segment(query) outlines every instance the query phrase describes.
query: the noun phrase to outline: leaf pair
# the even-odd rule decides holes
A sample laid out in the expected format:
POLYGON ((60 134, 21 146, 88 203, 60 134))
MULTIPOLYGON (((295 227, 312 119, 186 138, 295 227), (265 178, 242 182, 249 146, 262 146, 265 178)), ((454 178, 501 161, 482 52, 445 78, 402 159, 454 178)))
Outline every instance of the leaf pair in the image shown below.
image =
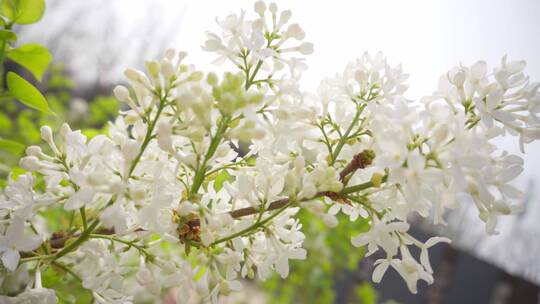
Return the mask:
POLYGON ((37 44, 30 43, 21 46, 17 48, 12 49, 6 52, 6 57, 19 64, 29 70, 37 80, 41 81, 43 75, 48 66, 52 59, 52 57, 48 50, 44 46, 37 44))
MULTIPOLYGON (((11 30, 11 24, 29 24, 34 23, 40 20, 44 14, 45 6, 44 0, 4 0, 0 2, 0 13, 11 21, 0 32, 0 40, 3 40, 4 50, 8 41, 13 41, 18 38, 11 30)), ((43 75, 53 57, 46 48, 38 44, 26 44, 17 48, 10 49, 5 52, 6 57, 26 68, 37 80, 41 81, 43 75)), ((53 114, 44 96, 28 81, 13 72, 7 73, 7 86, 10 95, 30 107, 48 114, 53 114)), ((2 18, 4 25, 6 23, 2 18)))

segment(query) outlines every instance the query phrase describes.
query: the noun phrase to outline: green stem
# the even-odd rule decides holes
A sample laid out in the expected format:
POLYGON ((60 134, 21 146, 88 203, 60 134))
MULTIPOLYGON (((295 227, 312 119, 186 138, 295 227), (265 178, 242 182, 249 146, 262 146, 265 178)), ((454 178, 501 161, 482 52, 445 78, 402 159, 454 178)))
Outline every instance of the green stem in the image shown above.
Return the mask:
POLYGON ((150 258, 153 256, 142 246, 138 245, 131 241, 129 241, 114 237, 114 236, 98 234, 90 234, 89 237, 92 238, 106 239, 112 241, 118 242, 128 246, 133 247, 142 253, 148 258, 150 258))
MULTIPOLYGON (((375 186, 373 183, 373 182, 370 181, 368 182, 344 188, 342 190, 340 193, 344 195, 353 193, 357 192, 362 191, 375 186)), ((387 176, 384 176, 382 179, 381 183, 383 183, 387 181, 387 176)))
POLYGON ((39 260, 43 260, 53 258, 56 256, 54 254, 50 254, 48 255, 38 255, 30 257, 20 259, 20 262, 18 263, 22 264, 27 262, 39 260))
POLYGON ((360 105, 362 106, 357 106, 356 114, 355 115, 352 122, 351 123, 344 134, 341 136, 334 152, 331 156, 331 161, 330 165, 333 165, 346 142, 350 133, 354 127, 357 123, 363 110, 365 107, 365 105, 360 105))
POLYGON ((245 89, 247 90, 251 87, 250 86, 254 84, 254 80, 257 73, 262 65, 263 61, 261 60, 260 59, 255 67, 251 76, 249 79, 246 79, 245 89))
POLYGON ((128 174, 127 179, 132 178, 131 177, 145 150, 150 142, 153 138, 152 134, 155 127, 163 109, 164 109, 165 105, 165 101, 166 97, 160 99, 158 109, 154 118, 150 123, 150 124, 145 135, 145 137, 141 146, 141 148, 138 154, 134 160, 133 161, 128 172, 128 174))
POLYGON ((72 276, 77 280, 80 282, 82 282, 82 279, 68 267, 65 265, 57 261, 53 261, 52 264, 59 268, 68 273, 72 276))
POLYGON ((87 221, 85 212, 85 208, 83 207, 82 207, 78 210, 80 210, 81 218, 84 230, 87 230, 87 221))
POLYGON ((56 260, 73 251, 84 242, 88 239, 90 235, 95 229, 99 224, 99 219, 95 218, 92 222, 88 228, 82 232, 80 236, 74 241, 57 253, 54 255, 54 259, 52 260, 56 260))
POLYGON ((197 168, 189 195, 190 198, 194 197, 197 193, 204 180, 206 173, 208 161, 212 158, 221 142, 221 140, 228 127, 230 117, 224 115, 221 120, 214 136, 212 137, 210 145, 201 164, 197 168))

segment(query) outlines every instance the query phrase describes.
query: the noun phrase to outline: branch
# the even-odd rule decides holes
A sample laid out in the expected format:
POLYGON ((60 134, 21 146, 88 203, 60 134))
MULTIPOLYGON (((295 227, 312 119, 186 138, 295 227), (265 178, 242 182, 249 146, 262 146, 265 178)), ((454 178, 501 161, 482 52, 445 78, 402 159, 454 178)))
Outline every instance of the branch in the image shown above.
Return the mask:
MULTIPOLYGON (((354 156, 350 163, 340 172, 340 181, 344 181, 347 176, 359 169, 363 169, 370 165, 375 156, 374 152, 371 150, 364 150, 354 156)), ((312 199, 324 196, 326 196, 334 200, 342 197, 342 194, 346 194, 354 192, 353 189, 366 189, 374 185, 370 182, 354 186, 352 187, 345 188, 339 193, 325 191, 317 193, 312 199)), ((231 211, 228 213, 234 218, 238 218, 259 213, 260 211, 253 207, 248 207, 231 211)), ((283 198, 270 203, 266 211, 269 211, 281 208, 285 206, 289 203, 289 198, 283 198)))
POLYGON ((375 157, 374 151, 370 150, 365 150, 355 155, 351 161, 340 173, 340 181, 344 182, 346 177, 351 173, 352 173, 359 169, 363 169, 370 165, 375 157))
MULTIPOLYGON (((364 150, 354 156, 350 163, 340 172, 340 180, 343 182, 350 174, 355 172, 356 170, 365 168, 371 164, 374 157, 373 151, 369 150, 364 150)), ((320 192, 310 199, 313 199, 326 196, 334 200, 343 199, 345 195, 367 189, 374 186, 371 181, 365 183, 343 188, 339 193, 327 191, 320 192)), ((79 238, 82 232, 78 232, 67 235, 63 232, 54 232, 49 241, 50 247, 54 249, 59 249, 63 248, 68 240, 72 238, 79 238)), ((262 211, 253 207, 247 207, 245 208, 237 209, 229 212, 230 216, 236 219, 242 217, 260 213, 262 211)), ((268 206, 265 211, 270 211, 282 208, 289 204, 290 200, 288 197, 271 202, 268 206)), ((103 228, 95 231, 96 234, 107 235, 111 235, 115 234, 114 229, 107 229, 103 228)), ((188 224, 195 227, 200 225, 199 219, 196 218, 189 221, 188 224)), ((386 176, 383 180, 383 183, 386 179, 386 176)), ((142 231, 142 229, 138 229, 137 231, 142 231)))

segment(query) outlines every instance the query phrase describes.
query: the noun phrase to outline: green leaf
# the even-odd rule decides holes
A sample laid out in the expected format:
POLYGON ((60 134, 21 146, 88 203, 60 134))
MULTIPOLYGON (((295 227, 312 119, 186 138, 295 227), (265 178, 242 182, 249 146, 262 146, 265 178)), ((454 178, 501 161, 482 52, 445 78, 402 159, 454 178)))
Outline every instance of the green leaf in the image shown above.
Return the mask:
POLYGON ((24 174, 28 172, 24 169, 19 167, 13 167, 11 171, 11 176, 15 181, 19 179, 18 178, 19 176, 24 174))
POLYGON ((30 83, 18 75, 10 71, 7 75, 7 84, 10 95, 17 99, 26 105, 30 107, 45 113, 50 114, 54 114, 50 109, 46 100, 40 92, 30 83))
POLYGON ((7 30, 0 30, 0 40, 5 41, 13 41, 17 40, 17 37, 15 33, 11 31, 7 30))
POLYGON ((223 186, 224 182, 231 180, 231 176, 229 174, 226 170, 223 170, 221 173, 216 176, 214 183, 214 189, 217 193, 223 186))
MULTIPOLYGON (((13 125, 12 121, 11 120, 6 113, 2 112, 0 112, 0 134, 7 135, 11 135, 11 129, 13 125)), ((2 111, 5 111, 5 109, 6 108, 2 107, 2 111)))
POLYGON ((0 138, 0 149, 5 150, 16 156, 18 156, 22 154, 25 149, 24 145, 18 142, 6 139, 0 138))
POLYGON ((44 14, 45 6, 45 0, 4 0, 0 2, 0 12, 12 21, 18 24, 31 24, 36 22, 40 20, 44 14))
POLYGON ((8 58, 21 65, 27 69, 33 74, 35 78, 41 81, 43 74, 47 68, 52 59, 52 57, 48 50, 44 46, 37 44, 26 44, 16 48, 8 51, 6 55, 8 58))

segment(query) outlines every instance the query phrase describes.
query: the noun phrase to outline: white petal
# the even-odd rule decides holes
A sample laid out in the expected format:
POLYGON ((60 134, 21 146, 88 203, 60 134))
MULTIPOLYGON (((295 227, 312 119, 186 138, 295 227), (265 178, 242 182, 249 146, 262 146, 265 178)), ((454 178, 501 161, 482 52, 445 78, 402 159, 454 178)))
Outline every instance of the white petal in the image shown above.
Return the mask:
POLYGON ((20 257, 20 255, 18 251, 12 250, 7 250, 9 251, 5 251, 1 258, 3 265, 8 269, 14 272, 17 267, 20 257))
POLYGON ((358 247, 364 246, 365 245, 369 243, 370 239, 368 235, 364 234, 360 234, 360 235, 351 238, 351 242, 353 246, 358 247))
POLYGON ((389 264, 387 261, 383 261, 383 262, 376 266, 373 272, 372 277, 373 282, 378 283, 381 281, 383 276, 388 268, 389 264))
POLYGON ((425 244, 426 248, 428 248, 433 246, 438 243, 443 242, 447 243, 451 243, 451 241, 449 238, 443 237, 432 237, 426 241, 425 244))
POLYGON ((278 273, 283 279, 287 277, 289 273, 289 269, 288 260, 286 256, 279 257, 275 264, 275 268, 278 273))
POLYGON ((42 241, 41 237, 37 236, 25 236, 16 241, 15 245, 19 251, 31 251, 36 249, 42 242, 42 241))
POLYGON ((428 273, 433 273, 433 270, 430 264, 428 252, 427 248, 422 248, 420 256, 420 261, 422 265, 428 273))

